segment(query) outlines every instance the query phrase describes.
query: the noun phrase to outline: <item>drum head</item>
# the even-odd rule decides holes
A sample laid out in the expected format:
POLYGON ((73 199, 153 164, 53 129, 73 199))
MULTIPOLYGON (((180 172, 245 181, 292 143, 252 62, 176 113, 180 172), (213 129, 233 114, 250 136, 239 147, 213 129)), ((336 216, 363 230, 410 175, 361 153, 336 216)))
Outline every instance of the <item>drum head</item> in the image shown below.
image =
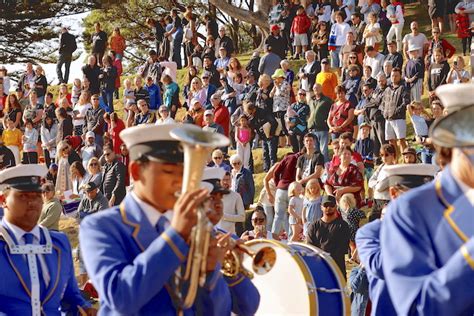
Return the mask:
MULTIPOLYGON (((290 247, 277 241, 271 240, 253 240, 246 243, 252 250, 256 251, 264 247, 271 247, 275 250, 276 256, 276 261, 274 266, 268 273, 261 275, 255 275, 252 281, 260 293, 260 303, 256 315, 318 315, 318 310, 316 293, 308 291, 308 284, 314 284, 313 277, 303 261, 297 254, 293 255, 290 247)), ((249 256, 245 256, 243 264, 246 269, 252 272, 252 261, 249 256)))

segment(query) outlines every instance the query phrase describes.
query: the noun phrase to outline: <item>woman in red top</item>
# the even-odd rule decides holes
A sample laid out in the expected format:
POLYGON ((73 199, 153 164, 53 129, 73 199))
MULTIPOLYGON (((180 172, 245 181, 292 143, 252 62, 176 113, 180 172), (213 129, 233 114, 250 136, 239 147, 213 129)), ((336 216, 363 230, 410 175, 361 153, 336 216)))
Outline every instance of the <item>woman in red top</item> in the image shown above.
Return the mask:
POLYGON ((120 132, 124 129, 125 129, 125 125, 123 121, 118 117, 116 113, 110 113, 110 118, 108 122, 108 131, 113 144, 113 149, 114 153, 119 154, 121 153, 120 145, 121 146, 123 142, 119 136, 120 132))
POLYGON ((351 163, 353 150, 348 146, 339 150, 339 156, 341 163, 336 167, 329 169, 328 173, 328 177, 325 184, 325 190, 328 195, 334 195, 338 201, 345 193, 353 193, 357 201, 358 208, 361 204, 361 191, 364 187, 363 177, 358 167, 351 163))
POLYGON ((462 7, 460 13, 456 15, 457 37, 461 38, 462 42, 463 50, 463 56, 466 56, 466 51, 467 53, 470 49, 470 43, 471 35, 470 31, 469 18, 468 14, 466 14, 464 9, 462 7))
POLYGON ((337 139, 342 133, 347 132, 353 132, 354 109, 349 102, 346 97, 346 90, 344 86, 338 85, 335 89, 336 97, 336 101, 331 107, 327 121, 329 128, 329 132, 331 133, 332 139, 337 139))

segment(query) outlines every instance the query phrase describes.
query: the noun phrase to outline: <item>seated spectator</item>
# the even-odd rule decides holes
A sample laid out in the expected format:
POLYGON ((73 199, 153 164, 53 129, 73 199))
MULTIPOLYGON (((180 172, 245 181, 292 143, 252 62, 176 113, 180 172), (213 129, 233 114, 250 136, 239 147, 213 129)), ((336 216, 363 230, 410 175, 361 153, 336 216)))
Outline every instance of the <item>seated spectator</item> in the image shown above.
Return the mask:
POLYGON ((156 116, 154 112, 151 112, 149 108, 149 104, 144 99, 140 99, 137 103, 138 109, 141 111, 136 116, 134 125, 137 126, 141 124, 153 124, 155 121, 156 116))
POLYGON ((38 224, 50 230, 59 231, 59 221, 62 213, 63 207, 61 203, 55 196, 55 188, 54 183, 48 182, 42 185, 42 190, 43 206, 40 217, 39 216, 38 224))
POLYGON ((94 182, 95 182, 99 187, 102 181, 101 165, 99 161, 98 157, 92 157, 89 161, 86 169, 87 171, 85 183, 94 182))
POLYGON ((200 101, 197 99, 193 99, 190 104, 190 108, 186 114, 185 123, 189 123, 194 124, 200 127, 204 127, 204 110, 202 106, 200 101))
POLYGON ((468 71, 463 68, 465 68, 465 64, 464 60, 462 56, 456 56, 452 66, 448 74, 448 76, 446 82, 448 83, 452 83, 456 84, 469 82, 471 77, 468 71))
MULTIPOLYGON (((56 163, 52 163, 49 167, 45 178, 47 182, 51 182, 54 186, 56 185, 57 175, 58 170, 58 166, 56 163)), ((56 190, 55 191, 56 193, 56 190)))
POLYGON ((77 161, 73 163, 72 163, 70 167, 70 171, 72 183, 72 194, 70 198, 78 198, 83 196, 83 189, 85 184, 87 184, 88 176, 86 169, 83 166, 81 162, 77 161))
POLYGON ((159 108, 158 112, 159 116, 156 121, 155 124, 158 125, 167 124, 171 124, 175 123, 174 119, 170 116, 169 108, 165 105, 163 105, 159 108))
POLYGON ((150 99, 149 107, 152 112, 156 112, 161 105, 162 103, 161 95, 161 91, 159 85, 155 84, 152 77, 147 77, 146 85, 145 88, 148 92, 150 99))
POLYGON ((418 163, 418 158, 417 154, 416 149, 409 147, 408 148, 407 147, 403 153, 402 151, 403 163, 406 164, 414 164, 418 163))
POLYGON ((345 193, 353 193, 357 202, 357 206, 361 206, 361 191, 363 188, 363 176, 358 167, 351 163, 353 150, 349 147, 342 147, 339 151, 339 155, 341 162, 338 167, 333 167, 328 170, 328 177, 325 184, 325 190, 328 195, 334 195, 338 201, 345 193))
POLYGON ((215 149, 212 153, 211 157, 212 161, 209 165, 217 168, 218 167, 222 168, 226 172, 231 172, 231 166, 225 162, 224 157, 224 153, 219 149, 215 149))
POLYGON ((247 241, 257 239, 266 239, 273 240, 271 239, 279 240, 278 236, 270 231, 266 230, 266 215, 263 209, 257 209, 253 212, 251 221, 253 228, 252 230, 248 230, 242 233, 240 237, 242 240, 247 241))
POLYGON ((204 112, 204 116, 203 125, 204 123, 203 130, 204 130, 216 133, 224 134, 224 132, 223 127, 218 124, 214 121, 214 114, 213 110, 205 110, 204 112))

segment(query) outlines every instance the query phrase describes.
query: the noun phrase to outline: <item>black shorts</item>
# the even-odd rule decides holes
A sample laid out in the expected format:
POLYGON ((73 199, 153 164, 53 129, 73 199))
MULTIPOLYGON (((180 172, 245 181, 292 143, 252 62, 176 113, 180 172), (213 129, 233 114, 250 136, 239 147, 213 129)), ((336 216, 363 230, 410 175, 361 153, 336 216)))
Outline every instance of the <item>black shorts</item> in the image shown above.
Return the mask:
POLYGON ((434 5, 428 7, 428 12, 431 19, 439 18, 440 17, 444 17, 446 13, 444 2, 445 1, 436 0, 438 1, 435 1, 434 5))

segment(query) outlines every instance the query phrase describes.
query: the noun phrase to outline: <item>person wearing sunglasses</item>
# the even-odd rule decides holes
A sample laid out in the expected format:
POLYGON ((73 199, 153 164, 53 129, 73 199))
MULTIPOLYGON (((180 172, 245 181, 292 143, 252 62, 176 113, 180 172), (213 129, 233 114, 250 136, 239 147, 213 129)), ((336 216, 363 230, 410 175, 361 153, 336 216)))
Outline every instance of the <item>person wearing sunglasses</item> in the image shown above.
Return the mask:
POLYGON ((264 211, 262 206, 258 205, 252 215, 251 223, 252 223, 253 230, 248 230, 242 233, 241 238, 242 240, 247 241, 255 239, 272 239, 279 240, 279 236, 266 229, 266 215, 264 211))

